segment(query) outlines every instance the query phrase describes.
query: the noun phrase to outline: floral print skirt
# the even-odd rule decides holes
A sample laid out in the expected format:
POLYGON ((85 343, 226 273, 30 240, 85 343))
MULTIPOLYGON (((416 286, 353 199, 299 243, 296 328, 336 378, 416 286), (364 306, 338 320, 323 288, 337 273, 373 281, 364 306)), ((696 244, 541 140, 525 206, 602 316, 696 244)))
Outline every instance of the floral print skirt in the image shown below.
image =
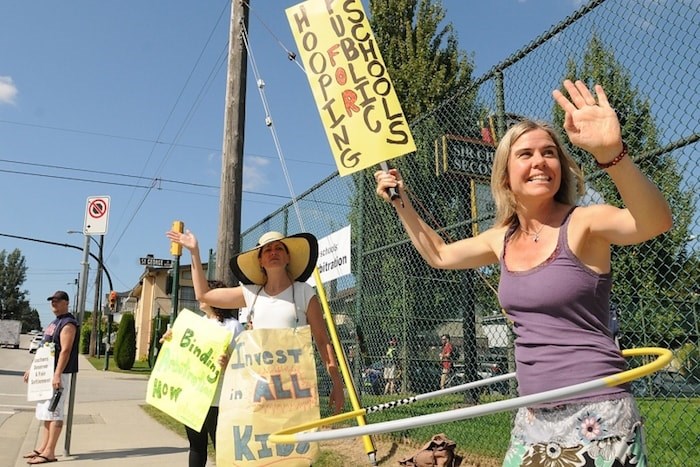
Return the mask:
POLYGON ((586 403, 575 403, 549 408, 520 408, 516 415, 511 437, 511 443, 504 460, 503 467, 625 467, 629 466, 646 467, 647 463, 641 416, 632 396, 626 396, 620 399, 586 403))

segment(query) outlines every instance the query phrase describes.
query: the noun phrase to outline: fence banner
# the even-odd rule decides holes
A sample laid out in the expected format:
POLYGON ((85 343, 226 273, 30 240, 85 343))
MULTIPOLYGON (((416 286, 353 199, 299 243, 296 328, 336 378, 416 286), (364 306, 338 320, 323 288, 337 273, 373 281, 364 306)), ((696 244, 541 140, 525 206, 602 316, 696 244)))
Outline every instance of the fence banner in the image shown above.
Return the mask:
POLYGON ((53 395, 52 379, 53 379, 55 361, 53 344, 49 345, 41 345, 37 350, 30 368, 27 391, 27 401, 41 401, 51 399, 53 395))
POLYGON ((218 365, 219 356, 225 353, 232 337, 230 331, 186 309, 182 309, 172 327, 172 338, 164 343, 159 353, 147 386, 146 402, 193 429, 200 431, 210 407, 223 369, 218 365))
POLYGON ((284 428, 320 419, 315 362, 309 325, 294 329, 254 329, 240 334, 224 376, 217 431, 216 464, 224 466, 263 466, 308 467, 319 453, 317 443, 275 444, 267 441, 269 435, 284 428))
MULTIPOLYGON (((351 227, 349 225, 336 231, 325 237, 318 239, 318 253, 317 265, 321 278, 322 283, 327 283, 332 280, 352 274, 351 263, 351 227)), ((313 273, 305 283, 315 287, 316 283, 313 273)))
POLYGON ((342 176, 355 172, 416 150, 414 140, 360 0, 351 0, 340 2, 330 2, 326 0, 309 0, 286 9, 286 13, 340 174, 342 176))

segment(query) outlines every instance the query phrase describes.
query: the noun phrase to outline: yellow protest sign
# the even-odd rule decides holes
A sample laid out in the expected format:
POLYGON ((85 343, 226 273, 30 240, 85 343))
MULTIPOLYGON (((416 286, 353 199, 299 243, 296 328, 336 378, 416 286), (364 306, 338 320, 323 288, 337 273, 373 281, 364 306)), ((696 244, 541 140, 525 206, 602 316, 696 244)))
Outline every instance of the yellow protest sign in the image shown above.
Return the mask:
POLYGON ((415 143, 360 0, 331 1, 325 0, 309 0, 286 9, 286 12, 337 166, 341 176, 355 172, 387 160, 415 151, 415 143))
POLYGON ((172 338, 164 343, 159 353, 147 386, 146 402, 193 429, 200 430, 213 400, 222 371, 218 361, 219 357, 226 352, 232 336, 230 331, 186 309, 182 309, 172 327, 172 338))
POLYGON ((310 327, 304 326, 293 329, 254 329, 240 334, 225 373, 220 402, 217 432, 216 465, 257 466, 308 467, 319 453, 317 443, 277 444, 268 442, 268 435, 283 428, 318 420, 320 416, 315 364, 310 327))

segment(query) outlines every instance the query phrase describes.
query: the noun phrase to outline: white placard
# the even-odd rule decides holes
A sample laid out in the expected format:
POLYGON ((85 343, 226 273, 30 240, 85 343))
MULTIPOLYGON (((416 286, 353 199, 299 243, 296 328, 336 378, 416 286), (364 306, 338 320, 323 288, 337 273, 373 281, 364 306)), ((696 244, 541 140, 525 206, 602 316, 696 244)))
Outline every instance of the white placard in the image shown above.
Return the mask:
MULTIPOLYGON (((351 228, 349 225, 323 238, 318 240, 319 254, 317 264, 321 277, 322 282, 325 283, 346 275, 351 274, 351 228)), ((316 285, 313 274, 306 282, 312 286, 316 285)))
POLYGON ((27 401, 39 401, 51 399, 53 395, 53 390, 52 383, 54 371, 54 355, 51 347, 42 345, 37 350, 29 371, 27 394, 27 401))

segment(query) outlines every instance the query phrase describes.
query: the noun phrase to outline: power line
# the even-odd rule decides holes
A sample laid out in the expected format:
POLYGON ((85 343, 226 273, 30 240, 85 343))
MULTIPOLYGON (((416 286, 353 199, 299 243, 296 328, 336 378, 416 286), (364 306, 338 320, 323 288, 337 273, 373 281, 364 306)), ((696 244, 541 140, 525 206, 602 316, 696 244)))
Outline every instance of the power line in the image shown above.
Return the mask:
MULTIPOLYGON (((130 174, 97 170, 93 170, 48 164, 34 163, 5 159, 0 159, 0 162, 46 168, 80 172, 85 173, 92 173, 96 174, 129 178, 133 178, 139 180, 146 180, 150 181, 154 178, 130 174)), ((158 178, 159 181, 199 187, 219 189, 219 185, 210 185, 179 180, 158 178)))
MULTIPOLYGON (((217 27, 229 5, 226 0, 217 20, 211 30, 208 37, 199 54, 186 79, 159 132, 157 139, 160 139, 183 95, 209 44, 217 27)), ((121 232, 117 237, 116 242, 111 246, 111 250, 107 255, 108 260, 113 253, 143 205, 152 190, 153 184, 146 191, 124 227, 122 228, 120 223, 125 211, 116 223, 117 229, 121 228, 121 232)), ((156 171, 156 176, 160 173, 174 146, 170 145, 163 158, 156 171)), ((149 162, 155 151, 156 146, 154 143, 147 157, 140 175, 143 175, 149 162)), ((182 134, 183 129, 189 121, 186 119, 180 126, 177 135, 176 142, 182 134)), ((133 190, 126 205, 127 207, 131 205, 131 201, 134 196, 135 190, 133 190)), ((189 116, 196 104, 197 103, 190 105, 189 116)))
MULTIPOLYGON (((54 175, 22 171, 14 171, 0 168, 0 172, 10 173, 19 175, 32 176, 47 178, 108 185, 123 186, 146 189, 151 189, 151 186, 125 183, 102 180, 81 178, 75 177, 54 175)), ((69 168, 63 168, 66 170, 73 170, 106 175, 128 177, 152 181, 156 183, 164 182, 219 190, 219 186, 215 185, 209 185, 170 179, 153 179, 132 175, 98 171, 85 170, 69 168)), ((243 190, 244 194, 284 199, 287 200, 292 199, 287 195, 281 195, 247 190, 243 190)), ((187 194, 216 197, 218 195, 184 191, 159 187, 158 191, 169 191, 187 194)), ((61 167, 42 164, 33 164, 37 165, 57 168, 61 167)), ((0 159, 0 162, 5 160, 0 159)))
MULTIPOLYGON (((106 138, 112 138, 127 141, 133 141, 152 144, 159 144, 181 148, 194 149, 198 149, 220 153, 222 149, 209 146, 201 146, 193 144, 187 144, 177 143, 173 141, 162 141, 145 138, 138 138, 134 136, 116 135, 94 131, 45 125, 39 125, 31 123, 18 122, 0 119, 0 123, 11 125, 25 126, 68 133, 75 133, 93 136, 100 136, 106 138)), ((314 160, 310 160, 287 158, 288 161, 303 164, 319 165, 331 167, 336 167, 328 162, 322 162, 314 160)), ((264 154, 250 153, 245 153, 246 156, 263 157, 261 158, 277 160, 277 156, 268 156, 264 154)), ((19 164, 31 164, 26 162, 6 160, 6 162, 13 162, 19 164)))
MULTIPOLYGON (((168 145, 173 145, 174 143, 170 142, 122 135, 118 135, 94 131, 60 127, 7 120, 0 119, 0 123, 19 126, 51 130, 60 132, 73 133, 85 135, 94 136, 146 143, 168 145)), ((203 146, 183 144, 177 144, 176 146, 185 148, 215 151, 220 151, 220 148, 215 148, 203 146)))
MULTIPOLYGON (((75 249, 83 251, 83 247, 80 247, 75 245, 57 242, 46 240, 23 236, 13 235, 12 234, 0 233, 0 236, 46 244, 56 246, 75 249)), ((89 253, 90 257, 96 260, 101 266, 108 280, 109 285, 111 290, 113 290, 112 280, 109 272, 102 261, 95 255, 93 253, 89 253)))

